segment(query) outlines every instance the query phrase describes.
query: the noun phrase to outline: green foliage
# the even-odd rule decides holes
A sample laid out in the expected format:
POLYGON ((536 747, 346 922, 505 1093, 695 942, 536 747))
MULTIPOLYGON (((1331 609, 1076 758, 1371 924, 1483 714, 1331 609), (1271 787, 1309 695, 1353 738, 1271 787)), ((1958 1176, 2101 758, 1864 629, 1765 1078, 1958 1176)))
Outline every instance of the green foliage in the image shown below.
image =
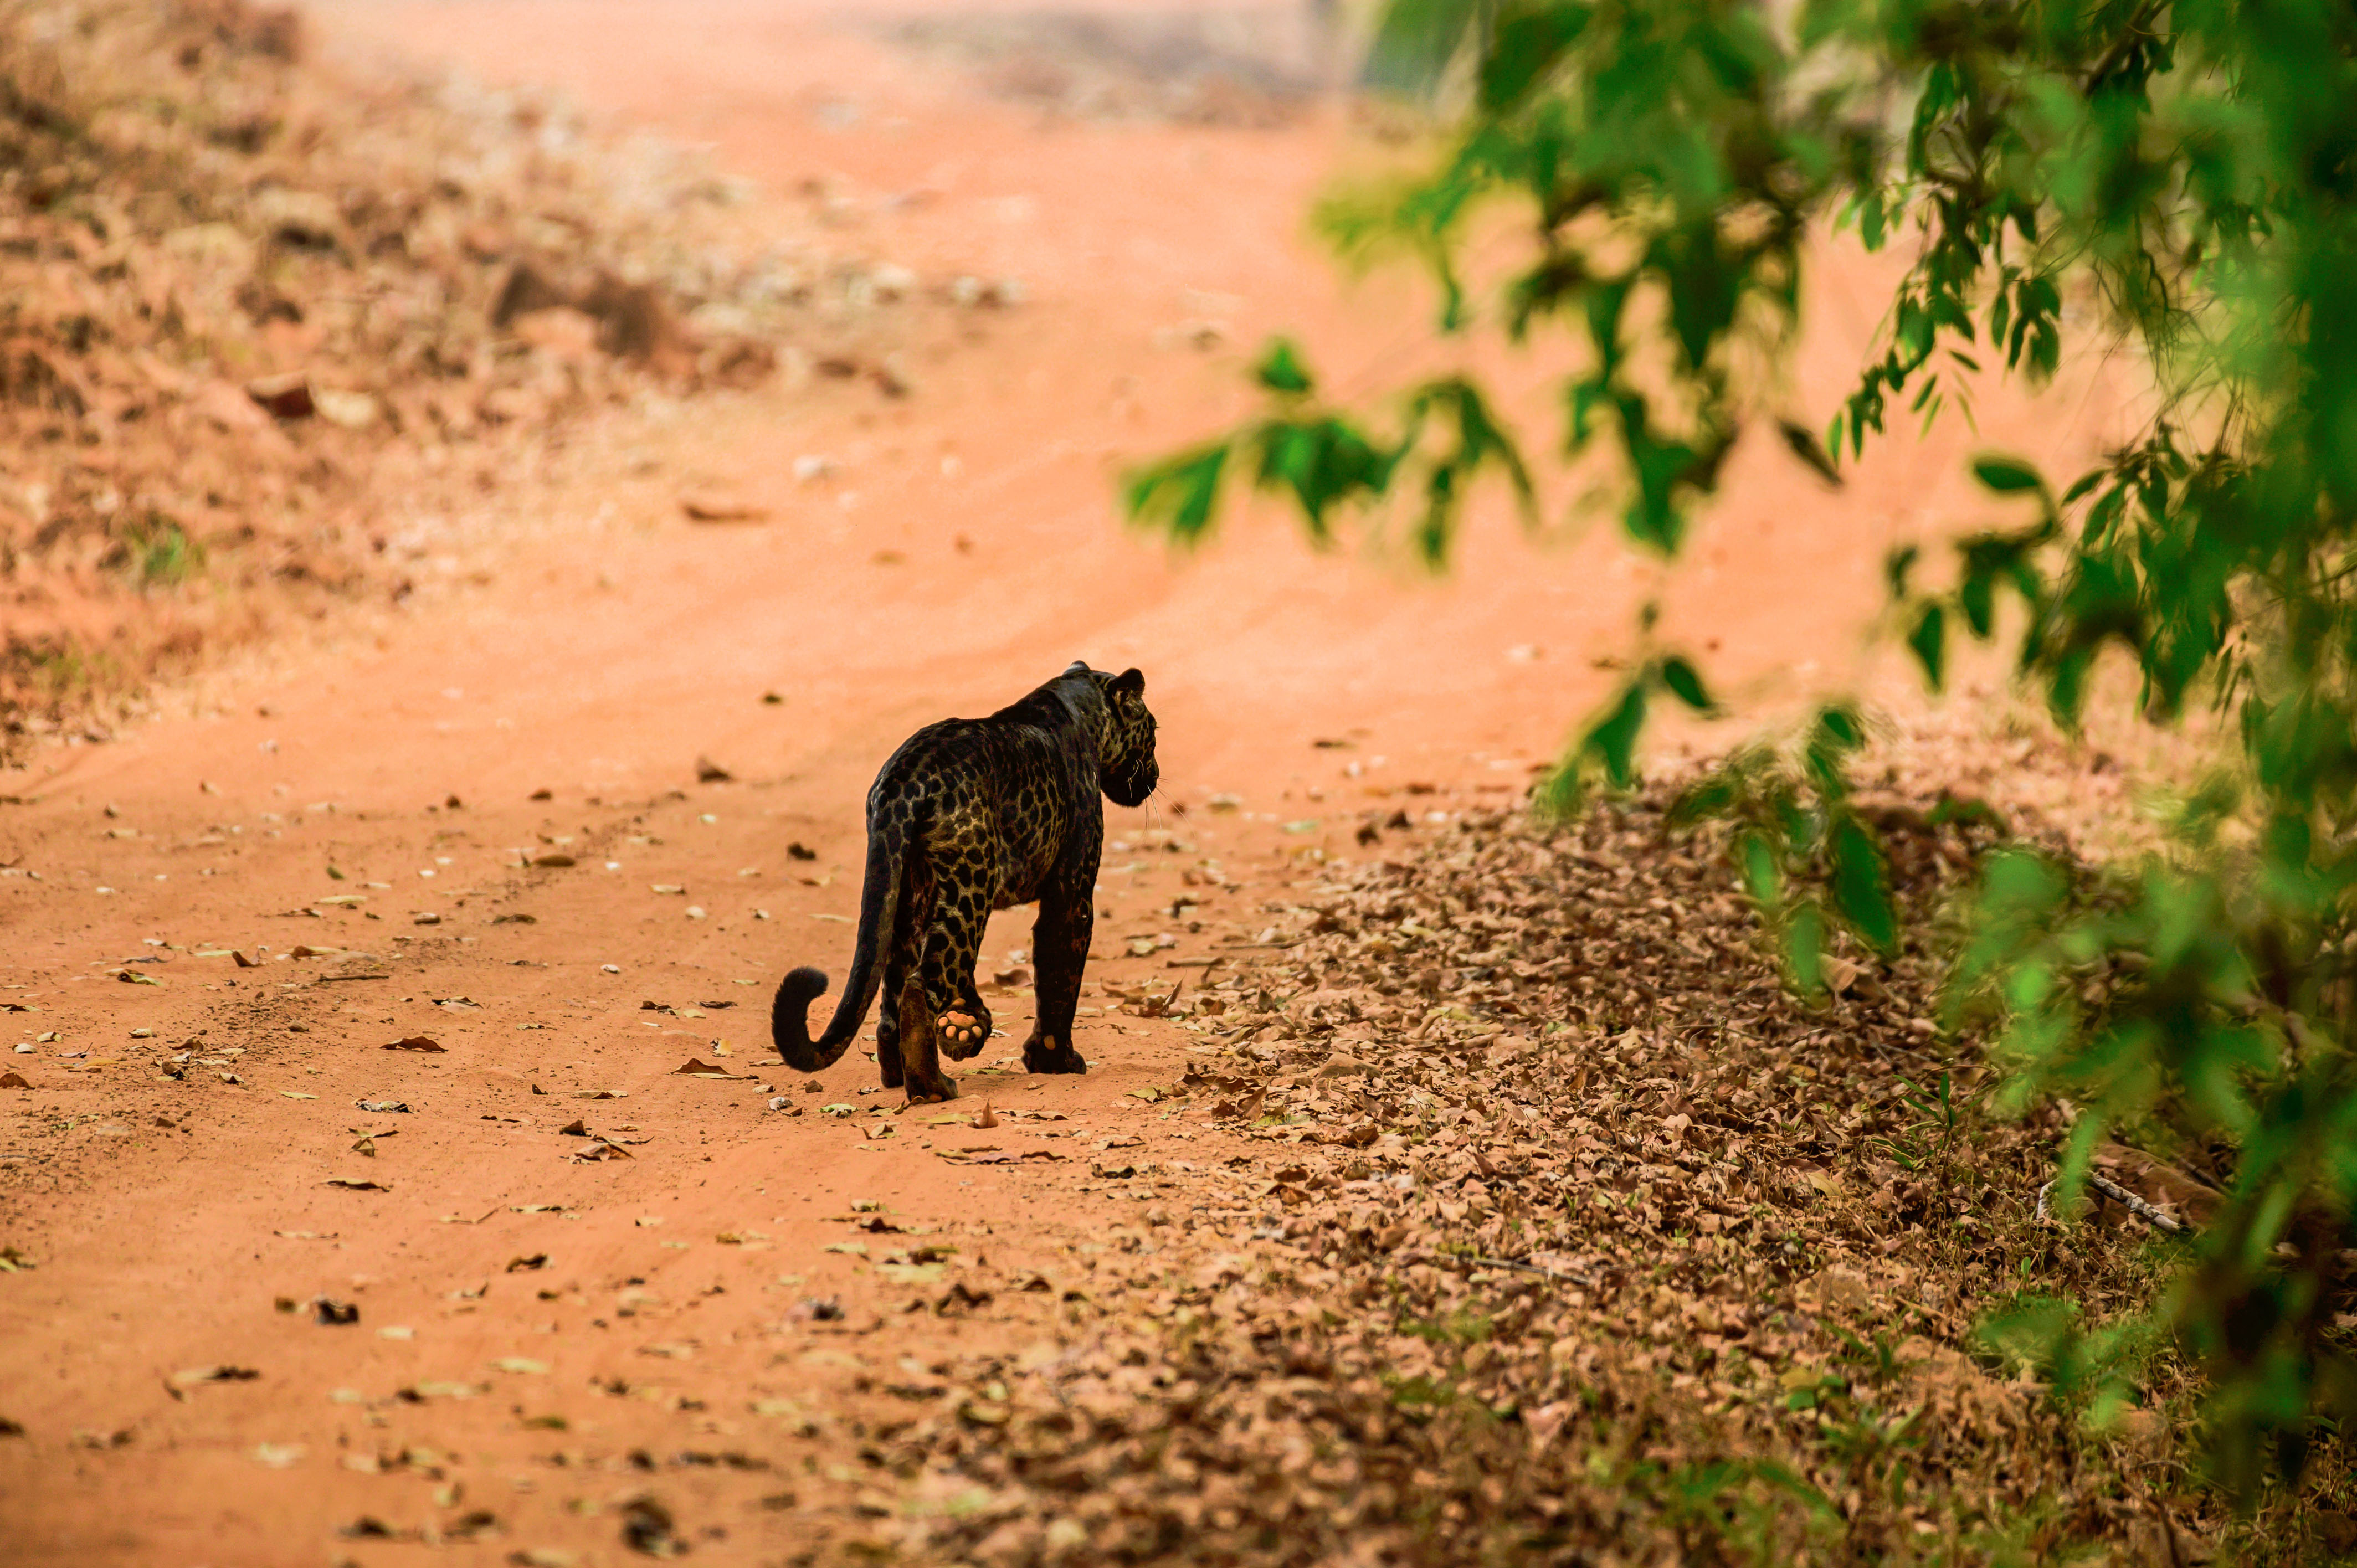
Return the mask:
MULTIPOLYGON (((2328 1328, 2350 1300, 2335 1262, 2357 1230, 2357 10, 2319 0, 1391 0, 1377 36, 1371 78, 1432 96, 1448 125, 1438 156, 1398 186, 1331 204, 1327 226, 1348 251, 1414 258, 1438 284, 1441 329, 1557 345, 1561 456, 1616 475, 1621 525, 1641 548, 1674 554, 1747 423, 1767 417, 1797 459, 1830 475, 1901 410, 1926 422, 1968 402, 1975 375, 2053 376, 2071 330, 2082 353, 2126 343, 2153 375, 2149 424, 2098 466, 2059 488, 2018 458, 1988 454, 1972 470, 2014 523, 1960 542, 1948 564, 1903 551, 1888 564, 1896 628, 1934 688, 1946 678, 1952 633, 2004 644, 2061 725, 2077 725, 2107 657, 2137 672, 2136 713, 2160 724, 2206 703, 2240 742, 2239 756, 2189 800, 2167 854, 2095 886, 2027 854, 1987 865, 1959 970, 1954 1025, 1990 1027, 2015 1109, 2057 1095, 2077 1107, 2060 1178, 2067 1197, 2103 1139, 2126 1130, 2171 1141, 2225 1190, 2155 1313, 2213 1376, 2209 1430, 2218 1474, 2245 1493, 2270 1466, 2297 1473, 2314 1423, 2357 1415, 2357 1369, 2328 1328), (1908 255, 1877 348, 1819 439, 1772 406, 1812 239, 1829 222, 1908 255), (1501 277, 1469 280, 1469 237, 1507 218, 1527 239, 1501 277)), ((1403 499, 1420 555, 1446 561, 1470 481, 1495 471, 1534 509, 1522 440, 1469 383, 1447 378, 1407 390, 1386 419, 1321 406, 1297 351, 1280 344, 1260 368, 1273 413, 1135 481, 1131 510, 1190 542, 1207 533, 1229 476, 1290 497, 1322 542, 1344 512, 1403 499)), ((1741 751, 1688 801, 1737 821, 1736 860, 1801 989, 1814 991, 1834 927, 1887 951, 1900 936, 1873 832, 1842 782, 1857 716, 1830 707, 1795 744, 1741 751)), ((1631 781, 1653 698, 1708 705, 1701 671, 1652 658, 1582 730, 1547 790, 1555 804, 1631 781)), ((1992 1329, 2052 1376, 2100 1356, 2049 1312, 1992 1329)))
POLYGON ((1979 1349, 2008 1375, 2026 1374, 2045 1384, 2055 1400, 2099 1431, 2110 1426, 2120 1412, 2135 1405, 2144 1368, 2158 1346, 2149 1323, 2136 1318, 2090 1329, 2077 1304, 2057 1297, 2026 1294, 1991 1313, 1977 1326, 1975 1336, 1979 1349))
POLYGON ((1286 494, 1297 505, 1317 543, 1331 543, 1338 512, 1396 490, 1420 498, 1410 541, 1424 562, 1437 567, 1448 553, 1466 497, 1475 478, 1493 467, 1506 478, 1528 516, 1534 505, 1532 481, 1521 453, 1477 386, 1458 377, 1436 378, 1406 396, 1396 429, 1388 435, 1372 434, 1358 422, 1314 403, 1315 379, 1291 343, 1273 342, 1255 370, 1256 381, 1279 400, 1275 411, 1231 435, 1147 467, 1129 479, 1125 501, 1132 517, 1164 527, 1175 541, 1192 545, 1209 537, 1225 479, 1232 468, 1248 472, 1256 489, 1286 494))
POLYGON ((192 578, 203 569, 207 559, 204 546, 187 532, 177 521, 159 514, 149 514, 124 529, 118 546, 121 563, 128 575, 144 586, 159 587, 178 586, 192 578))
POLYGON ((1667 694, 1695 712, 1706 714, 1717 711, 1699 672, 1686 658, 1672 653, 1647 660, 1587 725, 1566 760, 1550 772, 1540 789, 1541 805, 1561 815, 1575 811, 1599 783, 1611 791, 1626 790, 1637 781, 1636 747, 1653 694, 1667 694))
POLYGON ((1688 826, 1709 818, 1737 824, 1731 854, 1764 926, 1778 939, 1790 981, 1803 995, 1822 995, 1828 911, 1879 954, 1895 953, 1900 942, 1899 914, 1874 829, 1855 805, 1844 764, 1867 738, 1861 717, 1846 705, 1822 707, 1788 743, 1757 742, 1741 747, 1681 796, 1672 813, 1673 825, 1688 826))

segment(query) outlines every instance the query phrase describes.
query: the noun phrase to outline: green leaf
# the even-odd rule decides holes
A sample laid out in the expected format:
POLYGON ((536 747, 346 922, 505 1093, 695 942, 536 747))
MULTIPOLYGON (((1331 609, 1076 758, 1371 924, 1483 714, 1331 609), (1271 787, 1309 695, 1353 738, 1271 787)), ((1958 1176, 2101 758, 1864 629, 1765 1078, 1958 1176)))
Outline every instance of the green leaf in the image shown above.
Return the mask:
POLYGON ((1469 0, 1389 0, 1381 12, 1380 25, 1369 47, 1361 75, 1368 85, 1418 94, 1430 91, 1461 53, 1483 9, 1469 0))
POLYGON ((1497 22, 1483 63, 1480 85, 1480 104, 1487 114, 1501 114, 1513 110, 1552 69, 1589 24, 1593 13, 1587 5, 1543 0, 1507 11, 1497 22))
POLYGON ((1198 544, 1209 532, 1213 519, 1220 483, 1231 451, 1228 444, 1220 441, 1142 470, 1131 479, 1125 499, 1126 510, 1135 521, 1163 525, 1177 542, 1198 544))
POLYGON ((1782 879, 1773 847, 1764 833, 1754 829, 1743 834, 1739 842, 1739 861, 1748 892, 1764 912, 1773 912, 1781 905, 1782 897, 1782 879))
POLYGON ((1885 561, 1885 578, 1889 596, 1896 600, 1902 600, 1908 596, 1911 573, 1921 558, 1920 547, 1911 543, 1893 548, 1887 555, 1885 561))
POLYGON ((1788 972, 1794 989, 1803 997, 1816 997, 1825 990, 1823 970, 1824 924, 1822 910, 1813 898, 1802 900, 1792 908, 1784 931, 1784 951, 1788 972))
POLYGON ((1601 765, 1607 781, 1615 789, 1626 789, 1635 784, 1637 777, 1634 760, 1635 746, 1643 725, 1646 710, 1645 686, 1641 682, 1633 682, 1625 687, 1617 702, 1582 736, 1578 749, 1582 755, 1592 757, 1601 765))
POLYGON ((1935 693, 1943 687, 1946 618, 1945 609, 1936 602, 1923 607, 1907 640, 1923 671, 1928 684, 1935 693))
POLYGON ((1707 713, 1714 711, 1715 707, 1698 674, 1690 662, 1682 657, 1671 656, 1660 662, 1659 672, 1663 686, 1686 705, 1697 712, 1707 713))
POLYGON ((1297 349, 1289 340, 1278 337, 1271 341, 1254 372, 1260 385, 1272 392, 1284 394, 1308 394, 1314 389, 1313 378, 1300 361, 1297 349))
POLYGON ((2042 478, 2033 468, 2014 460, 1996 457, 1984 457, 1975 460, 1972 466, 1975 476, 1985 488, 2000 494, 2040 491, 2045 487, 2042 478))
POLYGON ((1880 848, 1868 830, 1855 817, 1846 816, 1835 824, 1828 840, 1836 906, 1846 921, 1875 950, 1888 957, 1899 950, 1898 911, 1894 906, 1880 848))
POLYGON ((1845 480, 1832 456, 1819 443, 1813 432, 1790 420, 1779 420, 1779 430, 1787 446, 1801 461, 1830 484, 1837 488, 1843 486, 1845 480))

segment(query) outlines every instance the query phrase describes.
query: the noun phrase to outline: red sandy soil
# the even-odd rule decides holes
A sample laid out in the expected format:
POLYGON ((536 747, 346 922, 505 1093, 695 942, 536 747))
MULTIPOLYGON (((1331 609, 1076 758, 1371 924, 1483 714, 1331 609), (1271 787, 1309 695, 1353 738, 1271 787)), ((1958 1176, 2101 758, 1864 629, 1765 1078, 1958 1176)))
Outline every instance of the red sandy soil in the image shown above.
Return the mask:
MULTIPOLYGON (((1156 1230, 1241 1143, 1132 1092, 1178 1079, 1198 1040, 1171 1021, 1114 1015, 1098 983, 1199 976, 1201 960, 1247 963, 1308 856, 1351 856, 1364 812, 1508 800, 1608 684, 1637 603, 1667 586, 1673 628, 1757 703, 1858 675, 1883 546, 1987 517, 1957 472, 1982 444, 2063 465, 2092 451, 2116 405, 2087 381, 1887 447, 1836 493, 1767 446, 1746 453, 1689 564, 1664 585, 1603 531, 1541 550, 1484 514, 1459 572, 1437 585, 1370 555, 1321 558, 1268 518, 1186 561, 1118 526, 1111 497, 1123 467, 1242 412, 1241 366, 1265 332, 1294 330, 1342 388, 1370 390, 1433 358, 1425 300, 1399 278, 1348 285, 1305 232, 1303 213, 1335 170, 1378 156, 1325 111, 1265 130, 1054 118, 793 3, 347 0, 317 13, 331 48, 566 88, 599 114, 704 142, 781 213, 808 201, 921 278, 1019 278, 1013 308, 930 311, 909 349, 910 396, 823 380, 600 417, 435 564, 450 589, 201 680, 114 744, 51 748, 1 781, 0 1004, 27 1090, 0 1090, 0 1240, 38 1266, 0 1277, 1 1496, 0 1563, 397 1563, 415 1547, 337 1533, 364 1518, 443 1541, 453 1563, 629 1561, 616 1504, 653 1495, 713 1561, 785 1562, 857 1536, 877 1502, 857 1434, 948 1349, 1051 1343, 1068 1289, 1156 1230), (845 968, 861 854, 859 801, 877 764, 918 724, 1008 702, 1073 659, 1144 668, 1162 725, 1165 796, 1143 811, 1114 811, 1080 1079, 1028 1079, 1012 1060, 1028 998, 996 993, 1000 1028, 956 1105, 891 1120, 856 1054, 810 1084, 764 1066, 767 992, 791 963, 845 968), (769 513, 760 523, 687 522, 681 495, 719 489, 769 513), (946 1280, 878 1266, 925 1240, 959 1248, 946 1280), (869 1258, 834 1251, 864 1202, 914 1234, 868 1234, 869 1258), (926 1120, 984 1101, 1028 1115, 989 1131, 926 1120), (1062 1158, 963 1165, 941 1153, 979 1144, 1062 1158), (577 1163, 576 1117, 630 1156, 577 1163), (357 1325, 320 1326, 306 1304, 320 1294, 360 1306, 357 1325), (1093 1175, 1116 1159, 1158 1166, 1154 1180, 1093 1175), (206 1383, 175 1376, 211 1366, 257 1374, 206 1383), (1224 336, 1205 352, 1184 329, 1211 318, 1224 336), (740 1077, 675 1077, 695 1057, 740 1077), (422 1034, 441 1055, 382 1048, 422 1034), (736 776, 699 784, 699 756, 736 776)), ((1838 254, 1818 273, 1793 406, 1821 416, 1861 360, 1880 269, 1838 254)), ((989 962, 1028 944, 1028 911, 992 925, 989 962)))

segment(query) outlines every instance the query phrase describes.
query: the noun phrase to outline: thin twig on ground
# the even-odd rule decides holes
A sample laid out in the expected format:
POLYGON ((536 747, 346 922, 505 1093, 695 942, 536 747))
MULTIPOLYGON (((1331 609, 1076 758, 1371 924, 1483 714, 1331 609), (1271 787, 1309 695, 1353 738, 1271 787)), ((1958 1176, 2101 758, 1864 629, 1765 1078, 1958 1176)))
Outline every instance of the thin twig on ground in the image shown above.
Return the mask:
MULTIPOLYGON (((2098 1194, 2119 1203, 2138 1219, 2156 1230, 2172 1236, 2186 1233, 2186 1225, 2109 1178, 2092 1171, 2086 1177, 2088 1186, 2098 1194)), ((2038 1189, 2035 1218, 2041 1224, 2057 1222, 2049 1204, 2050 1196, 2057 1182, 2050 1181, 2038 1189)))
POLYGON ((2103 1195, 2118 1202, 2152 1228, 2170 1235, 2183 1234, 2187 1228, 2183 1222, 2169 1215, 2114 1181, 2097 1173, 2091 1172, 2087 1177, 2089 1185, 2103 1195))

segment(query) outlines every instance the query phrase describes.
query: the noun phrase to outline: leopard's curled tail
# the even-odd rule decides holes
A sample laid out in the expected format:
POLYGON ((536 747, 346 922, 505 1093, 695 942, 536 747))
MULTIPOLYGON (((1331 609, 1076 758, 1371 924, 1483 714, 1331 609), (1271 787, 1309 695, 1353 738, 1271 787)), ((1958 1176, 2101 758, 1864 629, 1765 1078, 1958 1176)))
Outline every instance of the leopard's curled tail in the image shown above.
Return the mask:
POLYGON ((789 972, 777 990, 772 1007, 772 1039, 784 1063, 804 1072, 819 1071, 837 1061, 855 1037, 880 984, 882 954, 891 940, 898 916, 903 876, 907 829, 891 822, 869 832, 859 921, 853 959, 843 996, 824 1034, 813 1041, 808 1031, 807 1008, 829 987, 826 974, 813 967, 799 967, 789 972))

